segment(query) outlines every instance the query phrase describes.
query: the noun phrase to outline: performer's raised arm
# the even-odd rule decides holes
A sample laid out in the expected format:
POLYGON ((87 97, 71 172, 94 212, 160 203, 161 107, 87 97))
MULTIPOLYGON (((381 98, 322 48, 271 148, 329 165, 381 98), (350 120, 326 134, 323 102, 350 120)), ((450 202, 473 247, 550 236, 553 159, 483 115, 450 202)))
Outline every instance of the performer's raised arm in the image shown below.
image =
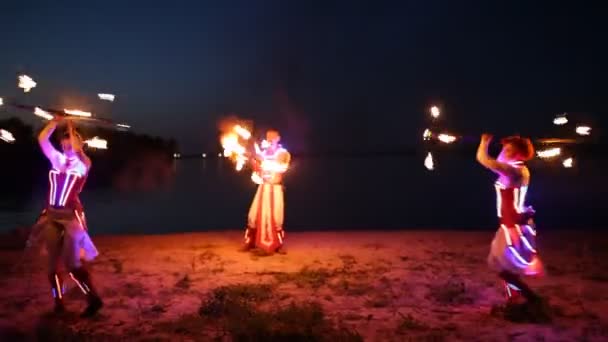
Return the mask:
POLYGON ((506 163, 501 162, 498 160, 491 157, 488 152, 488 148, 490 143, 492 139, 492 136, 488 134, 483 134, 479 145, 477 151, 476 157, 478 162, 485 167, 500 175, 508 177, 517 176, 517 170, 512 166, 506 163))
POLYGON ((53 146, 50 140, 51 135, 52 135, 56 128, 58 123, 61 119, 61 117, 55 117, 53 120, 49 121, 39 134, 38 139, 39 144, 44 154, 49 160, 53 162, 56 158, 59 153, 53 146))

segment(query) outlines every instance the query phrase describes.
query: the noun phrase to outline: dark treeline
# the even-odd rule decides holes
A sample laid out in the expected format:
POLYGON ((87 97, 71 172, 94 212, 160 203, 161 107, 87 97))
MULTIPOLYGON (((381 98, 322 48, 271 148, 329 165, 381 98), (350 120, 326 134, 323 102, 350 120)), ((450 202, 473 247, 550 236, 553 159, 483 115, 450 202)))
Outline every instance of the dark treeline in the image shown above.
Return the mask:
MULTIPOLYGON (((95 136, 108 141, 108 150, 85 147, 87 155, 92 159, 93 165, 88 178, 86 188, 112 188, 125 191, 148 189, 163 185, 172 179, 173 173, 172 161, 173 153, 178 148, 175 141, 154 137, 88 125, 77 125, 77 129, 86 140, 95 136)), ((2 206, 19 206, 34 192, 46 188, 49 163, 41 151, 37 141, 39 131, 17 118, 0 120, 0 128, 10 131, 17 140, 11 144, 0 142, 0 154, 1 158, 0 176, 3 180, 2 197, 2 206)), ((63 132, 64 126, 59 126, 52 138, 54 145, 59 149, 58 138, 63 132)))

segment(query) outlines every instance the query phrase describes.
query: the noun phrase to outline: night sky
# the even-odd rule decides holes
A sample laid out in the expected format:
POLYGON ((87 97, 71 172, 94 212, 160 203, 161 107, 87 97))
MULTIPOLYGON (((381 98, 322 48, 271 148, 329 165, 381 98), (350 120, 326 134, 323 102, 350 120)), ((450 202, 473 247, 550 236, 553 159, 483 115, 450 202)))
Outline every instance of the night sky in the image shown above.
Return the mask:
POLYGON ((569 6, 487 1, 465 6, 461 1, 368 1, 147 1, 143 2, 108 0, 95 2, 23 1, 0 5, 1 40, 0 67, 0 95, 31 103, 59 106, 77 106, 132 125, 137 132, 176 138, 184 152, 199 152, 218 147, 217 119, 230 113, 254 120, 258 127, 274 126, 282 130, 288 148, 309 151, 328 146, 356 149, 414 145, 419 139, 428 107, 437 102, 454 125, 475 133, 485 129, 499 133, 532 132, 549 127, 555 113, 580 112, 599 117, 606 115, 607 33, 606 11, 569 2, 569 6), (16 88, 16 74, 29 73, 39 84, 27 97, 16 88), (101 103, 95 95, 101 91, 118 95, 115 104, 101 103))

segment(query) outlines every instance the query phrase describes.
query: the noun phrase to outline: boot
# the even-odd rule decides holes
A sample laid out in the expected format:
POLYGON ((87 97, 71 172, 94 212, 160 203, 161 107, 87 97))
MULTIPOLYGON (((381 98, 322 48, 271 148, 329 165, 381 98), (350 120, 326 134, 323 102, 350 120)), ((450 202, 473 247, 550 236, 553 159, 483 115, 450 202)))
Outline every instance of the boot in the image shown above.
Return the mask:
POLYGON ((242 245, 238 250, 240 252, 247 252, 254 248, 255 244, 255 229, 249 228, 249 226, 246 230, 244 243, 242 245))
POLYGON ((102 307, 103 303, 101 299, 93 286, 89 272, 85 268, 81 267, 72 271, 70 275, 74 281, 79 287, 82 291, 87 297, 88 306, 81 315, 81 317, 91 317, 95 315, 102 307))
POLYGON ((52 293, 54 300, 54 312, 58 314, 65 312, 65 308, 63 302, 64 286, 61 278, 58 273, 53 273, 48 275, 48 279, 51 286, 52 293))
POLYGON ((505 281, 504 284, 506 294, 507 304, 516 304, 521 301, 522 295, 519 288, 516 287, 516 286, 505 281))

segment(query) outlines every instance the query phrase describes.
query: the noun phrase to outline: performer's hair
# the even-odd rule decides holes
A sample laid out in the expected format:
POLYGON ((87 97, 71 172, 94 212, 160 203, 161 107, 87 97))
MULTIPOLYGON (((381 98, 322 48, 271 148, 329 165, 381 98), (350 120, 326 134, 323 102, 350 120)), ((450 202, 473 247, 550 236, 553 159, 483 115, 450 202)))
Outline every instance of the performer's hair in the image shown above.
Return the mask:
MULTIPOLYGON (((67 130, 66 129, 61 137, 61 140, 65 139, 69 139, 70 137, 70 132, 67 130)), ((75 137, 80 140, 82 140, 82 136, 80 134, 77 130, 74 130, 75 137)))
POLYGON ((514 136, 510 136, 502 139, 501 142, 502 145, 511 144, 514 148, 519 157, 524 161, 527 161, 533 158, 534 154, 534 148, 532 143, 529 138, 524 138, 516 135, 514 136))

